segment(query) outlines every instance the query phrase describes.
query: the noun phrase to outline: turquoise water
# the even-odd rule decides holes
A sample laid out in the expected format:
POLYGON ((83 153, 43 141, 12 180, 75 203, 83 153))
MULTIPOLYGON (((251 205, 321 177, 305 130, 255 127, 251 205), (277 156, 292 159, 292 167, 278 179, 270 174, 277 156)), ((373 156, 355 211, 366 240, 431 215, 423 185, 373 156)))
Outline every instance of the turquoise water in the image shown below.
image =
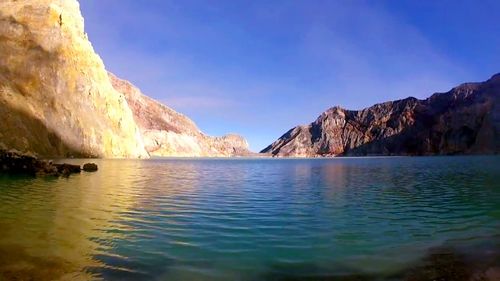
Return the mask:
MULTIPOLYGON (((65 179, 39 179, 0 177, 0 279, 69 280, 103 279, 108 280, 337 280, 367 280, 404 279, 406 272, 424 259, 432 248, 445 247, 488 261, 493 267, 498 266, 500 231, 500 157, 352 158, 320 159, 217 159, 97 160, 100 170, 96 174, 84 173, 65 179), (358 275, 360 279, 335 279, 358 275)), ((89 162, 82 160, 66 160, 73 163, 89 162)))

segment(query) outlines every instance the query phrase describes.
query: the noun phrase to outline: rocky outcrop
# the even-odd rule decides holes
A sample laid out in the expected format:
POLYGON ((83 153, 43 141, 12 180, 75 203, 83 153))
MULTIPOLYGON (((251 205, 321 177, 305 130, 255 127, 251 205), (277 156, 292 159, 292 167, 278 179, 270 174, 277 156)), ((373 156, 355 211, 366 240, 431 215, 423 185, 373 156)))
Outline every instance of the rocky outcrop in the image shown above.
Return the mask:
POLYGON ((82 170, 86 172, 96 172, 98 171, 98 167, 97 164, 93 163, 86 163, 85 165, 84 163, 82 170))
POLYGON ((378 104, 362 110, 357 111, 334 107, 327 110, 309 125, 295 127, 262 151, 277 156, 307 157, 355 155, 424 155, 455 154, 485 154, 498 153, 500 149, 500 110, 498 101, 500 97, 500 73, 481 83, 465 83, 445 93, 437 93, 424 100, 419 100, 411 97, 406 99, 378 104))
POLYGON ((133 113, 142 134, 147 151, 153 156, 197 157, 216 157, 239 156, 249 155, 248 144, 246 140, 240 136, 231 134, 221 137, 214 137, 208 136, 201 132, 194 122, 184 115, 179 113, 168 107, 142 94, 141 91, 129 82, 118 78, 109 72, 110 79, 115 89, 124 95, 133 113))
POLYGON ((64 164, 54 164, 49 161, 39 160, 35 157, 31 155, 23 154, 17 151, 12 151, 0 150, 0 174, 16 175, 39 176, 45 177, 50 176, 57 177, 62 176, 67 177, 72 174, 80 173, 82 168, 78 165, 75 165, 63 163, 64 164))
POLYGON ((1 0, 0 5, 0 116, 0 147, 4 147, 48 157, 67 157, 72 156, 95 157, 147 157, 141 135, 124 96, 112 87, 103 63, 95 53, 84 31, 83 21, 77 0, 1 0))

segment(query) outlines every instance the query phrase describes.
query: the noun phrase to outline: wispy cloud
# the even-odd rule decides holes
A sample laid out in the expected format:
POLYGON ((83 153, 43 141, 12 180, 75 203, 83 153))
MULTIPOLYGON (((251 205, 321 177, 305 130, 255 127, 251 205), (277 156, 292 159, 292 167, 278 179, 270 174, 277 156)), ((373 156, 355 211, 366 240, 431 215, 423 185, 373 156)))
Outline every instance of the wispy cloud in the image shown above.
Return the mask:
POLYGON ((321 16, 317 17, 309 26, 304 38, 304 50, 316 64, 322 66, 331 75, 323 81, 331 85, 324 88, 329 92, 322 95, 334 103, 356 108, 367 106, 375 102, 411 96, 424 97, 438 90, 447 90, 454 84, 458 77, 466 77, 466 69, 456 63, 444 53, 437 49, 418 29, 389 13, 380 7, 374 6, 372 2, 351 1, 348 5, 336 3, 329 6, 328 12, 317 11, 321 16), (325 17, 332 17, 336 19, 328 21, 325 17))
POLYGON ((243 133, 257 151, 292 126, 310 121, 331 105, 340 105, 354 109, 368 106, 377 102, 413 96, 423 98, 435 91, 445 91, 470 76, 469 70, 448 54, 447 50, 439 47, 420 29, 384 6, 391 2, 357 1, 219 1, 215 2, 154 0, 148 5, 136 0, 111 1, 90 0, 82 2, 90 38, 110 70, 140 87, 143 92, 190 116, 207 133, 221 134, 228 131, 243 133))
POLYGON ((161 101, 179 111, 194 110, 208 110, 206 109, 215 110, 223 110, 229 108, 233 108, 239 106, 239 104, 233 101, 228 100, 223 98, 218 98, 202 96, 190 96, 188 97, 176 97, 166 98, 161 101))

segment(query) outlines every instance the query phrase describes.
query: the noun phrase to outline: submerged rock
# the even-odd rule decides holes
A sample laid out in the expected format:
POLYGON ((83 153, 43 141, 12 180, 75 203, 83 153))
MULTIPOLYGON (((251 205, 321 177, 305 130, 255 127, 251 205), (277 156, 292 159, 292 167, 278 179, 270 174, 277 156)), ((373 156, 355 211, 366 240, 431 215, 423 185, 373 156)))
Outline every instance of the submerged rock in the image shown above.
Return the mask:
POLYGON ((497 249, 489 249, 495 254, 485 253, 481 253, 482 256, 476 256, 474 251, 467 253, 461 253, 456 249, 448 247, 439 247, 430 250, 428 254, 421 260, 419 265, 409 269, 405 273, 404 281, 411 281, 443 280, 464 281, 491 281, 500 280, 500 268, 498 265, 498 253, 497 249))
POLYGON ((88 172, 94 172, 98 171, 98 167, 97 164, 93 163, 87 163, 83 165, 83 171, 88 172))

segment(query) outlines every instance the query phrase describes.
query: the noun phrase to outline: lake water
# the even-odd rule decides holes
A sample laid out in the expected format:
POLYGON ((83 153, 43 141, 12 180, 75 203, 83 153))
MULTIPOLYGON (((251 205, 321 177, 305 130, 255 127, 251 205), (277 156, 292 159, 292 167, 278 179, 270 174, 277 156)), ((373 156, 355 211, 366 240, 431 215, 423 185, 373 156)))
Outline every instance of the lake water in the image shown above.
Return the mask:
MULTIPOLYGON (((498 273, 500 244, 500 157, 422 157, 308 159, 212 159, 96 160, 100 169, 98 173, 84 173, 65 179, 40 179, 0 177, 0 280, 80 280, 95 279, 118 280, 418 280, 419 271, 434 270, 429 263, 437 262, 440 269, 450 265, 461 274, 470 274, 466 266, 482 266, 489 277, 498 273), (445 249, 447 260, 437 260, 431 253, 445 249)), ((73 163, 89 162, 84 160, 66 160, 73 163)))

